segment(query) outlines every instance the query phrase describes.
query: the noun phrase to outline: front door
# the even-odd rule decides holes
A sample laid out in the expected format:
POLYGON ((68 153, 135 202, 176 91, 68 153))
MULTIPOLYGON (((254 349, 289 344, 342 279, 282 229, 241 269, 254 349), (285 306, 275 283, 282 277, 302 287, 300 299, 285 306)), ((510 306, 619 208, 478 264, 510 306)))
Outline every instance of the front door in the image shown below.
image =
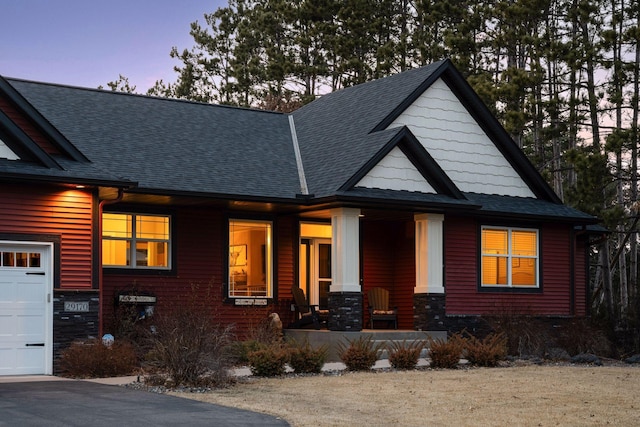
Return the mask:
POLYGON ((0 375, 52 374, 52 359, 51 294, 52 290, 51 245, 22 244, 11 242, 0 242, 0 375))
POLYGON ((302 239, 300 250, 300 284, 312 305, 318 305, 320 309, 328 309, 328 297, 331 284, 331 239, 326 239, 315 238, 313 239, 302 239))

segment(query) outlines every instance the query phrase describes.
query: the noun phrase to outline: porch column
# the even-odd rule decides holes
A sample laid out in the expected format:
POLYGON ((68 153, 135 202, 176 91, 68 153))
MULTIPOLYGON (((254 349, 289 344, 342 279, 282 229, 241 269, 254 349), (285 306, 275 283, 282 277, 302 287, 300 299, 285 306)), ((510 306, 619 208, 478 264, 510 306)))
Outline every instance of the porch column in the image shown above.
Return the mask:
POLYGON ((415 214, 414 218, 415 224, 415 246, 416 284, 414 290, 414 329, 419 330, 445 330, 444 322, 445 318, 445 293, 443 275, 443 227, 444 215, 438 214, 415 214))
POLYGON ((363 298, 360 283, 359 249, 360 244, 359 233, 359 220, 360 210, 352 208, 337 208, 331 210, 332 238, 332 282, 328 298, 329 312, 328 326, 329 330, 350 331, 360 331, 362 327, 362 312, 363 298))

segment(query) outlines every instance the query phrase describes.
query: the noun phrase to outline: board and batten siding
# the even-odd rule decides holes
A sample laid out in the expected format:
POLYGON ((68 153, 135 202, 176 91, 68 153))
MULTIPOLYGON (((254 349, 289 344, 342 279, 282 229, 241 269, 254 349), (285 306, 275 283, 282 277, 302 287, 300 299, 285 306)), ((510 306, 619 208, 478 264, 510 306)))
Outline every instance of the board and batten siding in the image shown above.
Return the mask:
POLYGON ((412 104, 402 112, 388 128, 407 126, 443 170, 462 192, 486 193, 488 188, 494 194, 524 197, 535 197, 530 189, 442 79, 438 79, 412 104))
POLYGON ((3 184, 0 191, 0 234, 15 235, 30 235, 37 239, 38 235, 51 235, 60 237, 60 289, 76 289, 80 290, 96 288, 97 284, 92 282, 92 234, 93 198, 90 192, 78 190, 66 190, 52 187, 3 184))
POLYGON ((545 224, 540 230, 541 272, 542 292, 532 293, 520 292, 478 291, 478 251, 479 241, 478 228, 480 224, 467 218, 460 218, 447 216, 445 220, 445 271, 446 293, 446 311, 447 315, 508 314, 564 316, 571 315, 571 295, 570 226, 561 224, 545 224))
POLYGON ((426 193, 436 193, 432 186, 428 183, 402 151, 399 147, 395 147, 359 181, 356 187, 375 188, 382 189, 412 191, 426 193))

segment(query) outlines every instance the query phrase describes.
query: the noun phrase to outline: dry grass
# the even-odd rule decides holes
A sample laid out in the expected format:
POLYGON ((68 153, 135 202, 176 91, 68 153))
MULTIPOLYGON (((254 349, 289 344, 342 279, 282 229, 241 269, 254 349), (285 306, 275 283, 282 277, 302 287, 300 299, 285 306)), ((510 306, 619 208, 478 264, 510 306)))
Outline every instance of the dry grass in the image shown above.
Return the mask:
POLYGON ((276 415, 290 422, 292 426, 349 426, 366 424, 372 426, 483 426, 487 425, 532 426, 599 426, 603 425, 630 426, 640 425, 640 368, 621 366, 594 367, 578 366, 523 366, 504 368, 486 368, 455 370, 429 370, 353 373, 344 373, 338 376, 317 376, 250 379, 231 388, 203 394, 173 393, 179 396, 276 415))

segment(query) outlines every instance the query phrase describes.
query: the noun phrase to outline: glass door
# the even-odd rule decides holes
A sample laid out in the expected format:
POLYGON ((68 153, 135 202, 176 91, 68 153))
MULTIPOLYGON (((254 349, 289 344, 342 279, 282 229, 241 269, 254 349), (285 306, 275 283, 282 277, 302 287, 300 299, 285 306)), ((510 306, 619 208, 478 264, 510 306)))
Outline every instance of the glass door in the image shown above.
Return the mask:
POLYGON ((331 243, 330 239, 301 239, 300 247, 299 268, 300 274, 299 281, 299 285, 309 300, 310 304, 319 306, 320 309, 328 309, 328 297, 331 284, 331 243))

